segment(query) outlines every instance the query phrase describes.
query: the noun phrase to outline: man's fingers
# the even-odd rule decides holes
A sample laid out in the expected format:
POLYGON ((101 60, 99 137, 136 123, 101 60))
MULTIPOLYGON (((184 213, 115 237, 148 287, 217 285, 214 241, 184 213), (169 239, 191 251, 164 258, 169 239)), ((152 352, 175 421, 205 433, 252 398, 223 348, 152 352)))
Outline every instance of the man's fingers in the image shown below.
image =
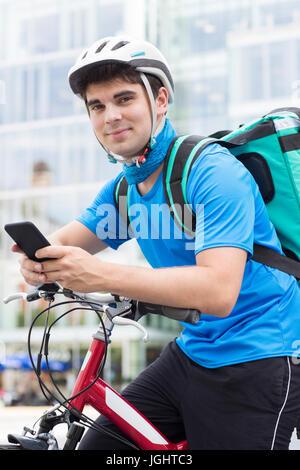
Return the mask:
POLYGON ((46 281, 47 277, 46 275, 40 272, 28 271, 30 270, 22 269, 21 267, 21 273, 24 278, 25 282, 31 285, 37 285, 46 281))
POLYGON ((25 255, 22 249, 16 244, 14 244, 13 246, 12 244, 11 251, 13 252, 23 254, 25 255))
POLYGON ((23 270, 27 272, 40 272, 44 269, 42 269, 42 264, 32 260, 26 257, 19 259, 19 263, 21 266, 22 270, 23 270))
POLYGON ((35 256, 38 258, 60 258, 64 256, 67 252, 68 248, 64 246, 47 246, 36 251, 35 256))

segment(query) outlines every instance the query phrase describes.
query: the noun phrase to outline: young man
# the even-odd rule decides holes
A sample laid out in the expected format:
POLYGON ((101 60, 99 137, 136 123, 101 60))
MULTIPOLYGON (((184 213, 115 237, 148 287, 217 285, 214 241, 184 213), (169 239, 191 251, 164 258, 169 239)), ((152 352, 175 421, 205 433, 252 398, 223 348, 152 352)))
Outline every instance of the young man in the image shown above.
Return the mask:
MULTIPOLYGON (((82 292, 107 291, 152 303, 200 309, 201 317, 197 325, 186 324, 180 337, 167 346, 160 357, 136 378, 123 392, 124 396, 174 442, 187 438, 189 449, 287 449, 300 409, 300 370, 293 358, 297 341, 300 337, 300 295, 297 282, 293 277, 251 260, 254 242, 281 251, 280 243, 270 222, 261 196, 253 177, 228 151, 216 144, 209 145, 194 162, 188 181, 187 190, 188 202, 196 212, 199 207, 203 209, 197 220, 194 249, 190 250, 191 240, 179 230, 168 210, 163 211, 163 220, 154 216, 153 207, 166 205, 163 187, 162 170, 167 150, 176 133, 166 116, 168 105, 173 99, 173 82, 167 62, 157 49, 149 43, 116 37, 102 39, 82 54, 69 74, 71 89, 84 99, 96 137, 107 153, 110 161, 123 161, 123 172, 103 187, 91 205, 74 221, 49 237, 52 246, 38 251, 37 256, 57 259, 37 264, 22 256, 21 271, 28 284, 58 281, 61 285, 82 292), (114 207, 114 189, 123 174, 128 182, 130 207, 142 207, 138 229, 133 220, 132 229, 151 268, 124 266, 103 262, 92 255, 108 246, 116 249, 131 236, 124 234, 118 212, 114 212, 115 220, 105 219, 107 207, 114 207), (163 232, 163 222, 167 222, 170 232, 166 238, 163 232), (140 226, 148 228, 147 236, 140 236, 140 226), (104 220, 110 226, 104 231, 104 220)), ((90 429, 83 439, 79 449, 124 449, 125 445, 90 429)), ((100 417, 99 422, 104 426, 114 429, 105 417, 100 417)))

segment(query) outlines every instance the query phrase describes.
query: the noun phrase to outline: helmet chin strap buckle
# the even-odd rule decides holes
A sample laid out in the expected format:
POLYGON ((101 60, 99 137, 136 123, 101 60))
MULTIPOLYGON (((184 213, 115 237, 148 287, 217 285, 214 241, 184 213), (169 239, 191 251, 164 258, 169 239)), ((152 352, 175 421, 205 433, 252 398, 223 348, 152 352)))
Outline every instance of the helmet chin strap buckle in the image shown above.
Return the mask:
MULTIPOLYGON (((150 140, 150 148, 152 149, 156 144, 156 140, 154 136, 152 136, 150 140)), ((161 130, 160 128, 159 130, 161 130)))
MULTIPOLYGON (((138 168, 146 162, 149 151, 151 149, 156 145, 156 140, 154 136, 152 136, 149 141, 142 155, 134 157, 131 159, 131 163, 135 163, 135 164, 138 168)), ((124 162, 126 163, 126 161, 122 159, 120 159, 110 153, 108 149, 105 149, 109 160, 111 163, 124 162)))
POLYGON ((146 162, 148 151, 149 153, 149 146, 147 146, 143 154, 141 156, 140 155, 136 161, 136 165, 138 168, 143 164, 146 162))
POLYGON ((110 154, 107 153, 107 156, 110 162, 111 163, 116 164, 117 162, 117 160, 113 158, 110 154))

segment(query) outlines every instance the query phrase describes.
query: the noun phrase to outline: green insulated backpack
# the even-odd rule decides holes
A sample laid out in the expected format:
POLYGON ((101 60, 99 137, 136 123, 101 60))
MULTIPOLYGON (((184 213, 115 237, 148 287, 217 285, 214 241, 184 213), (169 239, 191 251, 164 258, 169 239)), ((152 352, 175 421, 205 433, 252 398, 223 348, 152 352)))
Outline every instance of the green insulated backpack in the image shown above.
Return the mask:
MULTIPOLYGON (((193 164, 204 148, 213 143, 217 143, 227 148, 250 171, 257 183, 267 208, 269 217, 274 226, 286 257, 264 246, 254 245, 253 260, 284 271, 300 279, 300 109, 287 107, 274 110, 261 118, 240 126, 236 131, 220 131, 208 137, 192 135, 179 136, 174 139, 169 148, 165 159, 163 179, 166 199, 175 222, 186 234, 193 236, 195 229, 195 216, 187 200, 186 193, 187 181, 193 164), (184 207, 191 211, 190 223, 186 224, 183 219, 184 207)), ((119 195, 127 195, 127 184, 124 176, 115 189, 115 201, 118 208, 119 195)))

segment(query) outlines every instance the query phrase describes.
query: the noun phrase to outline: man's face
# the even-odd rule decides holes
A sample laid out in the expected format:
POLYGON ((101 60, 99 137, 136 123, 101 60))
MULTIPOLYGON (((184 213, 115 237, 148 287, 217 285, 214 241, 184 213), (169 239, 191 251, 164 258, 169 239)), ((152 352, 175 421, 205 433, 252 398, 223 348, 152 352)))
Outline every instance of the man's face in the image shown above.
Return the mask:
POLYGON ((91 122, 97 137, 101 143, 103 145, 115 154, 119 155, 127 159, 133 156, 140 155, 148 142, 151 134, 152 119, 149 101, 144 87, 140 84, 135 84, 129 83, 120 79, 98 83, 93 83, 88 86, 86 92, 86 100, 91 122))

